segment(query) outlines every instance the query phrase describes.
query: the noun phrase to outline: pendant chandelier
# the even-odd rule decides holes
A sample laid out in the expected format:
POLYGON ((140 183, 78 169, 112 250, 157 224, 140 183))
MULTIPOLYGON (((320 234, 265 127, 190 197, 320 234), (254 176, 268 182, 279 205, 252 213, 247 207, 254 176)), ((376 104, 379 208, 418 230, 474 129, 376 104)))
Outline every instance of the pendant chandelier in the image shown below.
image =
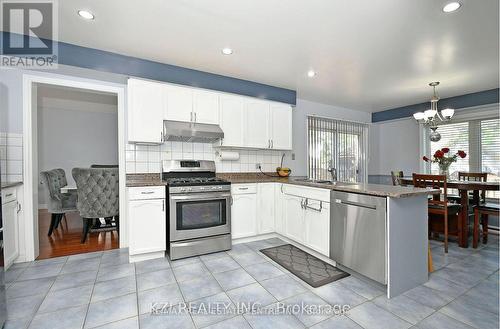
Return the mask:
POLYGON ((414 119, 423 124, 429 127, 432 131, 430 135, 430 139, 432 142, 436 142, 440 140, 441 136, 437 130, 439 123, 443 122, 450 121, 454 114, 454 109, 448 108, 442 110, 438 110, 437 104, 440 98, 437 93, 436 88, 440 83, 439 81, 428 83, 433 89, 433 95, 430 100, 431 104, 431 108, 423 112, 418 112, 413 114, 414 119))

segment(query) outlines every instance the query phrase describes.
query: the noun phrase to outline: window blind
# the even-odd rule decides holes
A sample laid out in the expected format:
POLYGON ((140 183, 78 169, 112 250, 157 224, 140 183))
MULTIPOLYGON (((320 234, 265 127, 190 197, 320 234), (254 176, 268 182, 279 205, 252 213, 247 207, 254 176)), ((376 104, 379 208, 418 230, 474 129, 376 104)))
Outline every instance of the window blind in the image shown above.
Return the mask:
POLYGON ((327 170, 331 167, 336 169, 338 181, 355 182, 364 182, 367 180, 368 128, 367 124, 358 123, 319 117, 313 116, 308 116, 308 170, 309 178, 320 180, 327 180, 331 179, 331 173, 327 170))
MULTIPOLYGON (((441 125, 437 128, 441 136, 440 142, 430 142, 431 157, 435 151, 444 147, 450 147, 450 152, 454 153, 459 150, 463 150, 468 154, 465 159, 458 158, 457 161, 450 166, 450 175, 452 179, 458 179, 458 171, 481 172, 488 172, 488 181, 500 182, 500 122, 499 118, 493 118, 491 119, 478 119, 441 125)), ((487 198, 500 198, 500 192, 496 191, 487 191, 487 198)), ((439 169, 437 164, 431 163, 431 174, 439 174, 439 169)))
MULTIPOLYGON (((500 176, 500 120, 498 119, 483 120, 481 121, 480 130, 480 150, 482 172, 488 172, 488 181, 500 182, 500 176)), ((500 193, 497 191, 488 191, 486 196, 493 198, 500 198, 500 193)))
MULTIPOLYGON (((437 142, 431 142, 431 156, 438 150, 446 147, 450 148, 450 153, 454 154, 459 150, 465 151, 468 155, 465 159, 459 158, 458 157, 457 162, 452 163, 449 170, 451 178, 458 179, 458 171, 469 171, 469 162, 470 158, 469 145, 469 122, 461 122, 459 123, 453 123, 439 126, 438 131, 441 135, 441 140, 437 142)), ((439 174, 439 167, 437 163, 431 163, 431 170, 432 174, 439 174)))

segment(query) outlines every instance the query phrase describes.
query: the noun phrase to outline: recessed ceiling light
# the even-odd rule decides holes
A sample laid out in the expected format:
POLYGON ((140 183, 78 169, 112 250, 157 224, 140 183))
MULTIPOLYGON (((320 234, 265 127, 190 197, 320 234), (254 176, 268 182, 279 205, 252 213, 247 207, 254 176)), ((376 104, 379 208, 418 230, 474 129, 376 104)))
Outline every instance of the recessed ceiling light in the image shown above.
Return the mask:
POLYGON ((234 51, 230 48, 227 47, 222 49, 222 53, 225 55, 231 55, 233 52, 234 51))
POLYGON ((462 5, 458 2, 449 2, 451 3, 447 3, 443 8, 443 11, 447 13, 453 12, 460 8, 461 6, 462 5))
POLYGON ((78 13, 79 16, 85 19, 89 20, 93 20, 95 17, 90 11, 84 10, 79 10, 78 13))
POLYGON ((316 76, 316 72, 314 70, 310 70, 307 72, 307 76, 311 78, 316 76))

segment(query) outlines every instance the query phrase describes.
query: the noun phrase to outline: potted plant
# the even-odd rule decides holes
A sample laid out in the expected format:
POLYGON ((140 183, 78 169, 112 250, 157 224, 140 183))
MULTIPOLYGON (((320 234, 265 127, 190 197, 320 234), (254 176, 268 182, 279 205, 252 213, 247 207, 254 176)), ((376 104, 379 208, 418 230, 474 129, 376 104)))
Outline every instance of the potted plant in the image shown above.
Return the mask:
POLYGON ((447 179, 449 179, 449 168, 452 163, 456 162, 458 157, 465 158, 467 154, 463 150, 458 150, 455 154, 451 155, 449 148, 446 147, 436 151, 431 159, 425 156, 424 155, 422 159, 427 162, 437 163, 439 167, 439 173, 442 175, 446 175, 447 179))

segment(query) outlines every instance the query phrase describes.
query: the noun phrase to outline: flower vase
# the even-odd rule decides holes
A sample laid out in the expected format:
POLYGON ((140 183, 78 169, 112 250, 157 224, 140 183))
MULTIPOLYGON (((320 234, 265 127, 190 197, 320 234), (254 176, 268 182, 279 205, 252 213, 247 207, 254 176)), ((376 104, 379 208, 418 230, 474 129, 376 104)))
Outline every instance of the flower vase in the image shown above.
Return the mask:
POLYGON ((439 164, 439 174, 441 175, 445 175, 448 181, 450 178, 449 168, 451 164, 452 163, 442 163, 444 164, 439 164))

